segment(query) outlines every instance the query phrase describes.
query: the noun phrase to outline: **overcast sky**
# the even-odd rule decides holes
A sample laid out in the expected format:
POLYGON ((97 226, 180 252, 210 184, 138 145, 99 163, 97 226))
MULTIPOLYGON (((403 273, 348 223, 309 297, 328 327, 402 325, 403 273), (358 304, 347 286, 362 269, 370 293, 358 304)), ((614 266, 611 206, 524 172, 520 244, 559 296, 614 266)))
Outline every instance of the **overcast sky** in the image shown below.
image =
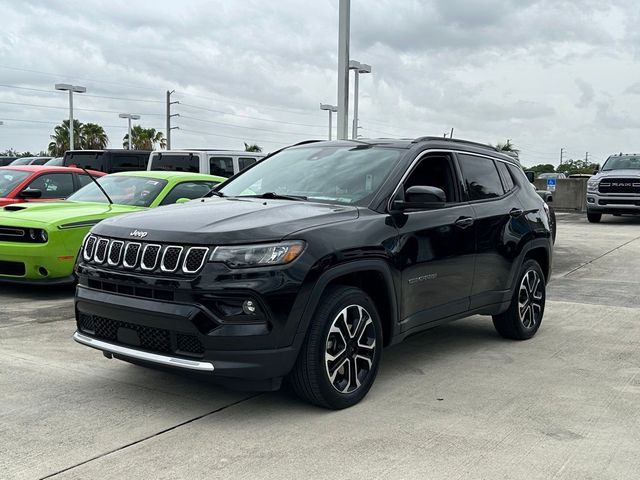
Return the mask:
MULTIPOLYGON (((68 96, 52 89, 56 81, 86 86, 88 94, 75 96, 76 119, 103 124, 114 148, 120 148, 127 126, 117 113, 139 113, 142 126, 164 130, 165 90, 174 88, 178 130, 172 133, 172 147, 241 148, 243 141, 259 143, 267 151, 307 138, 327 138, 327 112, 319 111, 319 103, 336 103, 338 0, 218 1, 54 1, 0 0, 3 22, 0 39, 0 149, 45 150, 54 126, 68 116, 68 96)), ((640 151, 640 3, 636 0, 424 0, 351 0, 351 58, 373 65, 373 74, 360 76, 360 121, 363 137, 441 135, 453 127, 456 137, 494 143, 509 138, 521 149, 523 164, 558 163, 560 147, 566 148, 566 158, 591 158, 600 162, 610 153, 640 151)))

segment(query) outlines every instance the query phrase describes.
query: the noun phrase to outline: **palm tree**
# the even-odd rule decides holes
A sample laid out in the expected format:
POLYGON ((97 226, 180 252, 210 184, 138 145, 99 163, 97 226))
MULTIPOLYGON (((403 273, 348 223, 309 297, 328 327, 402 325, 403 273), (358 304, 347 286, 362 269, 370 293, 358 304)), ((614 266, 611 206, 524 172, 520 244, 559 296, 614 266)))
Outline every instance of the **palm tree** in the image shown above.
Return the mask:
POLYGON ((254 143, 255 144, 248 144, 245 142, 244 141, 245 151, 248 152, 262 152, 262 147, 254 143))
MULTIPOLYGON (((134 125, 131 130, 131 149, 146 150, 154 150, 158 144, 162 148, 166 148, 166 139, 161 131, 157 131, 153 128, 144 128, 139 125, 134 125)), ((125 134, 123 141, 123 147, 126 148, 129 144, 129 134, 125 134)))
POLYGON ((83 142, 82 147, 86 149, 105 149, 109 141, 108 137, 103 127, 94 123, 87 123, 82 126, 83 142))
MULTIPOLYGON (((54 134, 49 137, 53 140, 49 145, 48 150, 50 155, 55 156, 63 156, 65 151, 69 150, 69 146, 70 142, 69 137, 69 120, 65 120, 54 128, 54 134)), ((83 124, 77 120, 74 120, 74 143, 77 142, 75 146, 82 146, 84 141, 83 136, 83 124)))
MULTIPOLYGON (((520 150, 516 148, 514 144, 512 143, 510 139, 507 139, 506 142, 498 142, 494 147, 496 150, 504 152, 508 152, 512 153, 517 157, 519 154, 520 150)), ((492 146, 491 143, 490 146, 492 146)))

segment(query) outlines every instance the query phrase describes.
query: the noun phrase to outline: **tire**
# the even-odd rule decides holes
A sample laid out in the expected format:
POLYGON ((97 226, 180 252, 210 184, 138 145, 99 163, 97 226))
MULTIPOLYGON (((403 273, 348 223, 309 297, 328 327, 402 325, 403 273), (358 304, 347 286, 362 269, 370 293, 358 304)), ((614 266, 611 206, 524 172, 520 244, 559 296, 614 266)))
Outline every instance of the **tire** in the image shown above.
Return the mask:
POLYGON ((525 340, 533 337, 539 329, 543 318, 546 298, 546 283, 544 275, 538 263, 532 259, 527 259, 521 267, 516 285, 509 308, 501 314, 493 316, 493 324, 499 334, 505 338, 520 340, 525 340))
POLYGON ((587 218, 589 223, 599 223, 601 220, 602 215, 601 213, 597 213, 587 212, 587 218))
POLYGON ((375 379, 380 361, 382 346, 382 328, 378 313, 372 300, 360 289, 347 286, 331 286, 324 293, 313 316, 308 332, 289 380, 296 394, 301 398, 316 405, 331 409, 342 409, 355 405, 367 394, 375 379))

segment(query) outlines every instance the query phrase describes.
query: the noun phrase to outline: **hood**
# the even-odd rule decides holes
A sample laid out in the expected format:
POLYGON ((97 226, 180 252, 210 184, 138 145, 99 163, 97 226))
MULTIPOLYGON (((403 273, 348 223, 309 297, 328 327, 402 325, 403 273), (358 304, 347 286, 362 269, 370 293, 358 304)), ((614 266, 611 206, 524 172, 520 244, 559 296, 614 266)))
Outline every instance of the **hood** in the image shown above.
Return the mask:
POLYGON ((614 170, 601 171, 597 174, 590 178, 589 180, 601 180, 599 179, 614 177, 618 178, 635 177, 640 177, 640 170, 636 169, 620 169, 614 170))
POLYGON ((295 232, 308 228, 331 223, 356 219, 358 215, 357 207, 332 205, 302 201, 280 200, 269 200, 253 198, 213 198, 195 200, 184 204, 172 205, 134 214, 113 218, 101 223, 93 229, 94 233, 112 237, 131 238, 131 233, 137 230, 139 237, 147 241, 201 244, 232 244, 279 240, 295 232))
POLYGON ((113 205, 90 202, 56 201, 58 202, 18 203, 0 208, 0 225, 26 226, 30 224, 45 225, 55 225, 60 226, 69 223, 99 221, 110 216, 134 211, 138 211, 142 208, 122 205, 113 205))

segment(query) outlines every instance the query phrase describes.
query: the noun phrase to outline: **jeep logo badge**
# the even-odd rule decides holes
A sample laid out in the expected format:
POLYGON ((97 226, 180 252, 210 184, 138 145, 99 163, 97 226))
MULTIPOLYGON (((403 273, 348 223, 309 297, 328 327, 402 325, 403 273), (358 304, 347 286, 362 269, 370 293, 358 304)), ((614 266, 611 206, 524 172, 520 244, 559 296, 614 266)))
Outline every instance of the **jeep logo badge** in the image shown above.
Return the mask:
POLYGON ((130 233, 130 236, 135 237, 141 238, 141 239, 146 237, 149 234, 147 233, 148 232, 135 230, 130 233))

